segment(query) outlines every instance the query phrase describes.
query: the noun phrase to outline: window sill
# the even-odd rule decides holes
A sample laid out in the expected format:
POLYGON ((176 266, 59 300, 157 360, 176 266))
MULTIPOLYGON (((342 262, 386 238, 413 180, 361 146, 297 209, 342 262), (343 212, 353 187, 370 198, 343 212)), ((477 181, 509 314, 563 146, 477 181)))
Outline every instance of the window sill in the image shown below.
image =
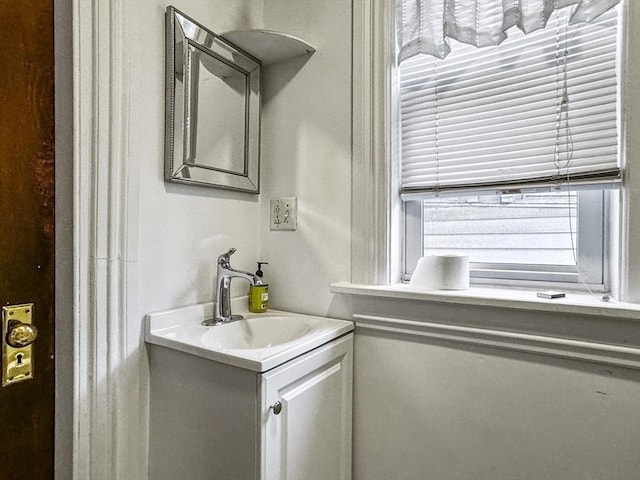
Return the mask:
POLYGON ((545 312, 568 313, 572 314, 627 319, 640 319, 640 305, 616 301, 612 299, 608 302, 601 301, 600 296, 571 292, 567 292, 565 298, 555 299, 545 299, 537 297, 536 290, 487 288, 473 287, 462 291, 440 290, 431 290, 415 288, 405 284, 383 285, 370 285, 354 284, 347 282, 339 282, 331 285, 331 292, 335 293, 365 296, 383 297, 391 299, 405 299, 429 302, 447 303, 522 310, 532 310, 545 312))

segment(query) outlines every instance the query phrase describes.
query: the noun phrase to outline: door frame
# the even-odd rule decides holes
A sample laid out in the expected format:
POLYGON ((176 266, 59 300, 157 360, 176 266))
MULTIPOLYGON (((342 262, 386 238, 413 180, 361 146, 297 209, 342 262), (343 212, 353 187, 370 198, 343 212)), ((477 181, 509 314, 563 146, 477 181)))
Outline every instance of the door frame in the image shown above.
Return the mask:
POLYGON ((53 0, 54 44, 54 103, 55 147, 55 298, 55 374, 54 463, 55 478, 72 478, 73 452, 73 334, 74 330, 73 313, 74 309, 73 280, 73 122, 68 120, 73 119, 72 20, 72 0, 53 0))
POLYGON ((126 0, 55 0, 56 35, 56 137, 61 140, 56 149, 56 167, 58 206, 56 249, 57 291, 57 360, 60 374, 56 381, 57 408, 56 441, 56 478, 103 480, 147 478, 147 391, 144 372, 144 350, 141 346, 137 290, 137 245, 138 169, 128 163, 129 97, 126 0))

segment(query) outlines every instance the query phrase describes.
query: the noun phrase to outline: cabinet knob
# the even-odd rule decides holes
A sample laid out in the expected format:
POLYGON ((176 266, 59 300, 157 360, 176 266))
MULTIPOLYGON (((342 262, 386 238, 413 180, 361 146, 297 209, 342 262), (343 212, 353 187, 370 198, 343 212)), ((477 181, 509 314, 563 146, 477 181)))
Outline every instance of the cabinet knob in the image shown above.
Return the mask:
POLYGON ((276 401, 274 404, 269 407, 269 410, 273 410, 273 412, 275 415, 279 415, 281 413, 282 409, 282 404, 280 401, 276 401))

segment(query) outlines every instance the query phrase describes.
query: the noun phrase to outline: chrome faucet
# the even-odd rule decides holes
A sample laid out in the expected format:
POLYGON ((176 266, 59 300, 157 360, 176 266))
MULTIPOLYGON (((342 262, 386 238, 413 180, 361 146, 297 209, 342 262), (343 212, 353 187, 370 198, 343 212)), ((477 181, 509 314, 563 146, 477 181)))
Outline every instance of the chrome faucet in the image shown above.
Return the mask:
POLYGON ((237 249, 231 248, 225 253, 220 255, 217 260, 217 278, 215 284, 215 291, 214 295, 216 301, 214 309, 214 317, 208 320, 204 320, 202 324, 207 326, 218 325, 232 321, 243 319, 242 315, 232 315, 230 301, 230 291, 231 279, 236 277, 244 279, 254 286, 264 284, 261 278, 251 273, 238 270, 232 268, 230 262, 230 257, 237 249))

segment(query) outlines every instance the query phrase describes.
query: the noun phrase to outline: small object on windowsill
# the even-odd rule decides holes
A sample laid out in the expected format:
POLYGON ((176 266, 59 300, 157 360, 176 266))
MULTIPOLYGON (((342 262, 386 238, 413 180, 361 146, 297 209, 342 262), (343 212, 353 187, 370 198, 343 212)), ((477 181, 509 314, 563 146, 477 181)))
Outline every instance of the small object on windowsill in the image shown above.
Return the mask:
POLYGON ((469 257, 464 255, 427 255, 419 259, 410 281, 410 286, 420 288, 443 290, 465 290, 469 288, 469 257))
POLYGON ((545 291, 537 292, 537 296, 541 298, 550 299, 563 298, 566 296, 564 292, 551 290, 547 290, 545 291))

